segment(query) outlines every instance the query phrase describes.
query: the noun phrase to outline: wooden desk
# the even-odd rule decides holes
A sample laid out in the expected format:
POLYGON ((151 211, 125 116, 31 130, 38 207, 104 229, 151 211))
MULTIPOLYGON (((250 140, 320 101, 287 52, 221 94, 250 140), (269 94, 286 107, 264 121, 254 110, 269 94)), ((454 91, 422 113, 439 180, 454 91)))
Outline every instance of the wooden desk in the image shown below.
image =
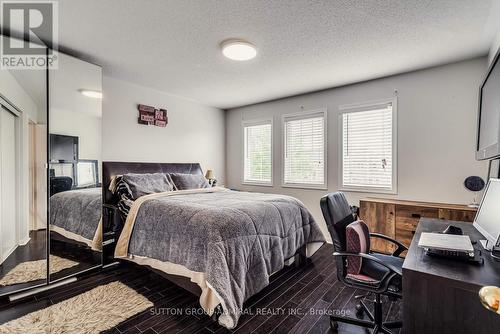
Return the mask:
MULTIPOLYGON (((365 198, 360 201, 360 218, 368 224, 370 231, 385 234, 409 247, 417 226, 421 218, 438 218, 444 220, 463 221, 472 222, 478 209, 469 207, 465 205, 438 203, 376 198, 365 198)), ((372 239, 371 249, 375 251, 386 253, 392 253, 395 249, 394 244, 388 242, 380 239, 372 239)))
POLYGON ((404 322, 403 333, 435 333, 439 334, 452 333, 500 333, 500 315, 494 313, 485 309, 481 304, 478 297, 478 290, 485 285, 491 285, 500 286, 500 262, 493 260, 488 252, 484 251, 479 242, 473 246, 477 249, 481 249, 485 265, 479 266, 457 261, 427 256, 422 248, 417 247, 422 232, 436 232, 444 230, 450 224, 462 228, 464 234, 469 235, 473 242, 484 238, 470 223, 423 218, 418 225, 403 265, 403 316, 404 322))

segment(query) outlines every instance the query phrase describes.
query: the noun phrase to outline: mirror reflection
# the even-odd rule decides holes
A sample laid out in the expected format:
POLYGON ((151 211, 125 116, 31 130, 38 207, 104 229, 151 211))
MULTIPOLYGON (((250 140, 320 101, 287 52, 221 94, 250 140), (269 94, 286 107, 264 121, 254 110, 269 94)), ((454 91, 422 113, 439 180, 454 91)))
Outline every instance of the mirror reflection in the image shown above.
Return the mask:
POLYGON ((49 137, 50 145, 49 156, 50 206, 49 210, 50 228, 50 281, 52 282, 94 267, 101 264, 101 186, 100 182, 101 148, 101 99, 84 95, 85 91, 101 92, 101 68, 97 66, 63 54, 59 54, 58 69, 50 69, 49 78, 50 93, 49 110, 49 137))
MULTIPOLYGON (((46 70, 42 69, 4 69, 0 69, 0 296, 29 288, 46 283, 47 273, 47 177, 46 173, 47 151, 46 70)), ((1 35, 2 43, 9 43, 14 40, 1 35)))

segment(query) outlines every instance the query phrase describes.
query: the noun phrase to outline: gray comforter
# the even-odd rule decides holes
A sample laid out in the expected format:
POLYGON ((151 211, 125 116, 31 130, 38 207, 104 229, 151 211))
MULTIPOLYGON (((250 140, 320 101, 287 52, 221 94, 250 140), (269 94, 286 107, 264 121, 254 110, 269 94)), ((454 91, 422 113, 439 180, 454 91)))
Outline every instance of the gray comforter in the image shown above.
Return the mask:
POLYGON ((228 191, 221 191, 164 197, 148 200, 139 208, 131 236, 128 250, 129 254, 143 256, 182 265, 193 271, 204 272, 208 283, 215 289, 223 303, 225 320, 225 326, 230 328, 236 326, 244 301, 268 285, 270 275, 283 268, 285 260, 293 256, 300 247, 312 243, 325 241, 318 225, 304 205, 295 198, 281 195, 228 191))
POLYGON ((50 224, 61 228, 67 231, 78 235, 91 241, 93 240, 97 230, 101 216, 102 203, 101 202, 102 192, 101 188, 91 188, 87 189, 73 190, 58 193, 50 197, 50 224))

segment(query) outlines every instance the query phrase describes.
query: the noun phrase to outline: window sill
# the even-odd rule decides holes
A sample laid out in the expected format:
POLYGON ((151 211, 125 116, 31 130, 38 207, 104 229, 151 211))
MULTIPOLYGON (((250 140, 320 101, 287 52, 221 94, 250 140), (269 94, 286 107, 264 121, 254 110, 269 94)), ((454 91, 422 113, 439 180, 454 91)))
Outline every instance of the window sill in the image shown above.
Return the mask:
POLYGON ((325 185, 304 184, 291 184, 283 183, 281 186, 284 188, 306 189, 313 190, 328 190, 328 187, 325 185))
POLYGON ((244 185, 253 186, 273 187, 273 184, 271 183, 262 183, 254 182, 244 181, 240 184, 244 185))
POLYGON ((372 188, 352 187, 341 187, 340 186, 339 191, 348 192, 356 192, 369 193, 382 194, 397 195, 397 189, 390 189, 372 188))

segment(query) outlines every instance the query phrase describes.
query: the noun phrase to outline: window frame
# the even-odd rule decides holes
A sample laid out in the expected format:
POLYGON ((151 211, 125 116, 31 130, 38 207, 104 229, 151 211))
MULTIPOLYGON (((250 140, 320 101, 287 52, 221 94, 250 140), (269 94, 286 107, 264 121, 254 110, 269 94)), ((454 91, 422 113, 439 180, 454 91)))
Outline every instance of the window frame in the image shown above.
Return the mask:
POLYGON ((282 128, 282 141, 281 170, 282 174, 281 181, 281 186, 284 188, 311 189, 322 190, 328 190, 328 149, 327 145, 328 141, 328 136, 327 107, 316 109, 293 113, 283 114, 281 122, 282 128), (324 139, 323 137, 324 163, 324 177, 323 184, 297 183, 289 183, 285 182, 285 166, 286 144, 286 122, 287 118, 303 119, 314 118, 314 116, 320 114, 323 116, 323 131, 324 139))
POLYGON ((388 194, 396 195, 398 192, 398 116, 398 101, 397 97, 384 99, 375 100, 359 103, 343 105, 339 106, 338 131, 338 182, 340 191, 388 194), (392 104, 392 164, 393 168, 392 173, 392 189, 381 187, 351 186, 345 186, 343 182, 343 115, 349 113, 367 111, 382 105, 391 104, 392 104))
POLYGON ((241 184, 244 185, 258 186, 273 187, 274 175, 274 121, 273 116, 269 118, 265 118, 249 120, 244 120, 241 122, 242 142, 242 157, 241 184), (260 125, 265 125, 270 123, 271 127, 271 160, 270 158, 271 166, 271 178, 270 182, 265 181, 267 182, 249 181, 245 180, 245 153, 246 149, 245 140, 245 127, 257 126, 260 125))

